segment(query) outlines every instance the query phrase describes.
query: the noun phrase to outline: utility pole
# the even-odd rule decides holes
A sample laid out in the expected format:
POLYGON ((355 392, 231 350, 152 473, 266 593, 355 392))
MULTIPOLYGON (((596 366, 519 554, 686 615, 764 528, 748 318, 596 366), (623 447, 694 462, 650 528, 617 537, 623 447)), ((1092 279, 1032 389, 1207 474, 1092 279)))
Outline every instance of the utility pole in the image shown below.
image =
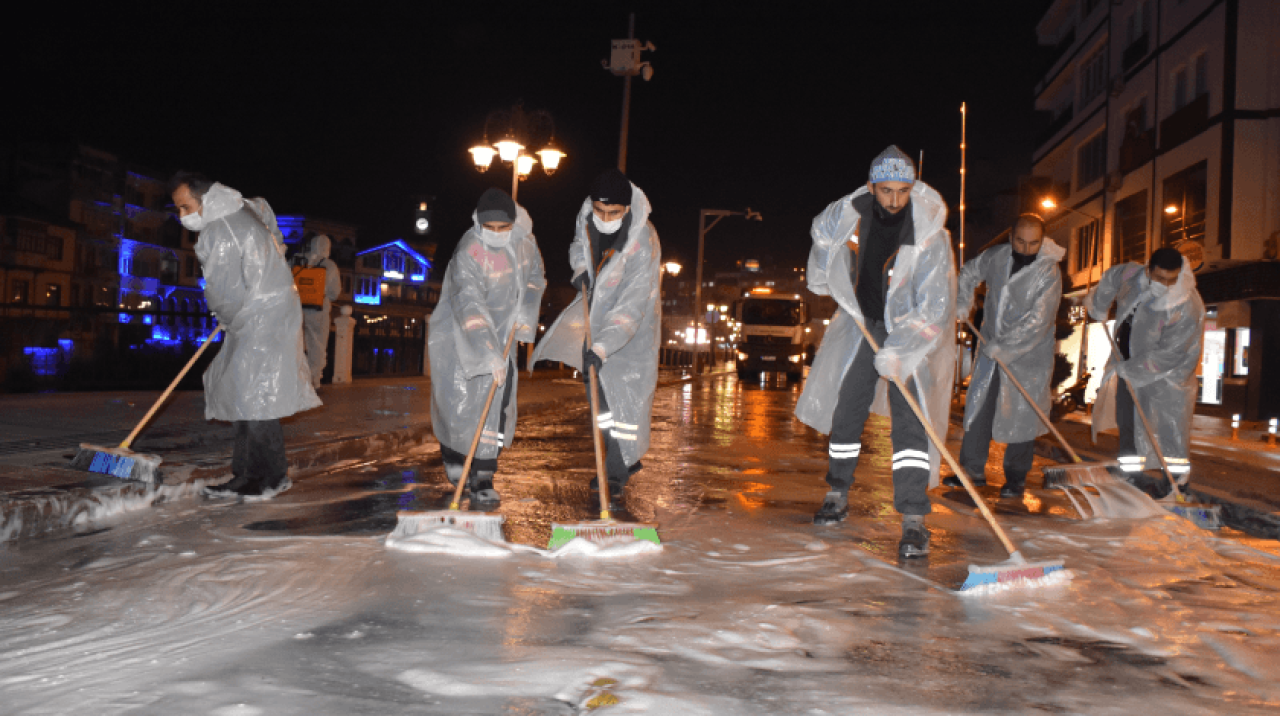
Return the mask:
POLYGON ((647 82, 653 75, 653 69, 650 63, 641 61, 641 51, 652 51, 656 49, 651 42, 641 43, 635 39, 635 12, 629 14, 629 22, 628 37, 624 40, 612 40, 610 60, 602 61, 603 66, 617 76, 624 77, 624 89, 620 130, 618 162, 618 171, 626 171, 632 77, 639 75, 647 82))

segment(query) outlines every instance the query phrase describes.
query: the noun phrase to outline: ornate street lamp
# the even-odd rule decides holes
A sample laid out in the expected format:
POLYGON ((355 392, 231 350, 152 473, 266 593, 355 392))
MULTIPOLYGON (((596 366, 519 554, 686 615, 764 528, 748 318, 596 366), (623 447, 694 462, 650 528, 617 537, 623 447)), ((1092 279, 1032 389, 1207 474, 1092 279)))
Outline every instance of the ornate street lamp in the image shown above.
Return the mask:
POLYGON ((534 156, 540 158, 544 171, 548 176, 553 175, 566 155, 554 142, 555 128, 553 117, 544 110, 527 111, 518 103, 509 110, 500 110, 492 112, 486 117, 483 142, 469 149, 475 166, 479 172, 487 172, 496 154, 503 162, 512 165, 512 198, 516 199, 519 181, 528 177, 539 162, 534 156), (525 152, 525 148, 537 145, 543 148, 531 153, 525 152), (500 136, 499 140, 492 143, 488 140, 490 136, 500 136))

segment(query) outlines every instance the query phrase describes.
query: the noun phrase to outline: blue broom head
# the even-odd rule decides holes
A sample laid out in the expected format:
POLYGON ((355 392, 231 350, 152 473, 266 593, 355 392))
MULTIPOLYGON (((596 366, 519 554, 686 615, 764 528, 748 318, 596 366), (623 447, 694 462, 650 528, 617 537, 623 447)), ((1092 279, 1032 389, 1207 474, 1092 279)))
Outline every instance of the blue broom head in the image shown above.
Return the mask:
POLYGON ((969 574, 959 591, 965 591, 981 586, 1034 580, 1039 579, 1064 569, 1064 562, 1060 561, 995 565, 986 567, 974 565, 969 565, 969 574))

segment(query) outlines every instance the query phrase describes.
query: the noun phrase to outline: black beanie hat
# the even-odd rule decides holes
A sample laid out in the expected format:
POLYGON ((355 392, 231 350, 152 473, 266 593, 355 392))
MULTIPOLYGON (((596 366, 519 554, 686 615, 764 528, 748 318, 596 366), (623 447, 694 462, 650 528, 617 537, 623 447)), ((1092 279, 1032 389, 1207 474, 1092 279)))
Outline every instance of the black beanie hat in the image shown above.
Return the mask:
POLYGON ((516 205, 513 199, 505 191, 495 188, 489 188, 480 197, 477 207, 477 221, 481 224, 496 221, 501 222, 514 223, 516 218, 516 205))
POLYGON ((593 182, 590 189, 590 200, 599 201, 605 204, 630 206, 632 198, 632 185, 625 175, 615 168, 606 171, 599 175, 593 182))
POLYGON ((1180 252, 1173 248, 1167 247, 1163 247, 1154 251, 1150 257, 1148 267, 1152 269, 1157 268, 1168 271, 1180 271, 1182 267, 1183 256, 1180 252))

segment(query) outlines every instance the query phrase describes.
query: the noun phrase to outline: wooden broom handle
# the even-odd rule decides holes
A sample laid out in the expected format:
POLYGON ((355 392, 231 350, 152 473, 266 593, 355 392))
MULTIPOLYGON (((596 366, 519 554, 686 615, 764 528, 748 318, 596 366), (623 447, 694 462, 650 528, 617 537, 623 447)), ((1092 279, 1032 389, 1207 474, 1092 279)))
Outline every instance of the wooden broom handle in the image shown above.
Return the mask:
MULTIPOLYGON (((996 520, 967 475, 947 449, 944 442, 938 436, 914 397, 900 379, 891 375, 891 380, 900 391, 935 446, 964 486, 986 520, 1011 556, 1017 555, 1018 551, 996 520)), ((850 315, 875 353, 881 350, 861 320, 850 313, 850 315)))
POLYGON ((128 449, 144 427, 170 395, 214 339, 224 328, 220 323, 209 335, 171 383, 119 447, 123 449, 128 449))
MULTIPOLYGON (((1031 397, 1029 393, 1003 361, 998 358, 992 357, 995 363, 1002 369, 1006 376, 1010 379, 1045 425, 1059 441, 1075 463, 1082 463, 1083 461, 1067 442, 1058 430, 1053 425, 1049 418, 1031 397)), ((987 342, 967 318, 963 320, 966 325, 978 338, 981 343, 987 342)))
MULTIPOLYGON (((1182 494, 1169 468, 1139 400, 1136 390, 1130 381, 1124 380, 1134 404, 1135 409, 1161 466, 1171 486, 1175 499, 1179 502, 1185 502, 1185 498, 1182 494)), ((1104 321, 1102 325, 1117 358, 1124 358, 1118 345, 1104 321)), ((1117 374, 1117 380, 1122 379, 1117 374)))
MULTIPOLYGON (((498 385, 497 381, 493 380, 489 389, 484 407, 475 433, 470 445, 463 467, 462 474, 459 478, 449 510, 459 510, 462 493, 468 481, 470 470, 489 412, 498 385)), ((509 360, 509 351, 514 341, 519 321, 515 320, 503 352, 504 366, 509 360)), ((515 379, 515 375, 508 375, 507 379, 515 379)))
MULTIPOLYGON (((601 520, 607 520, 611 518, 609 507, 609 491, 605 468, 603 440, 598 421, 598 389, 596 369, 591 365, 588 369, 590 391, 589 400, 592 430, 595 453, 601 512, 601 520)), ((583 281, 582 290, 586 344, 589 351, 592 343, 590 308, 586 280, 583 281)))

